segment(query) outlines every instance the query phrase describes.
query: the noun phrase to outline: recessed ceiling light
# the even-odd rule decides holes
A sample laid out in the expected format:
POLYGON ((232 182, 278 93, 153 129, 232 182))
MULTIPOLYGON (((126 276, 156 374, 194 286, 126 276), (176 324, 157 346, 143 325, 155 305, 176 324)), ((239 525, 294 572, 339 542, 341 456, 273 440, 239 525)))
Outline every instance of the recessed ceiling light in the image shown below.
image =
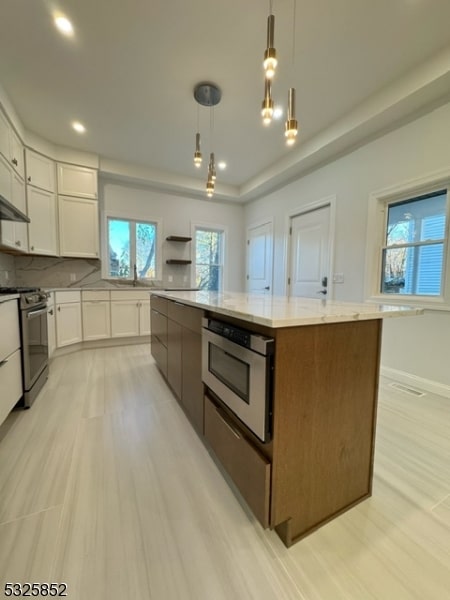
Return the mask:
POLYGON ((220 170, 222 170, 226 169, 227 165, 225 161, 219 161, 217 165, 220 170))
POLYGON ((67 36, 72 36, 74 32, 73 26, 69 19, 63 15, 59 14, 54 15, 54 22, 56 26, 60 32, 67 36))
POLYGON ((282 117, 283 113, 283 109, 280 107, 275 107, 273 115, 273 118, 278 119, 279 119, 282 117))
POLYGON ((84 133, 86 130, 85 126, 82 123, 78 122, 73 122, 72 125, 73 129, 78 133, 84 133))

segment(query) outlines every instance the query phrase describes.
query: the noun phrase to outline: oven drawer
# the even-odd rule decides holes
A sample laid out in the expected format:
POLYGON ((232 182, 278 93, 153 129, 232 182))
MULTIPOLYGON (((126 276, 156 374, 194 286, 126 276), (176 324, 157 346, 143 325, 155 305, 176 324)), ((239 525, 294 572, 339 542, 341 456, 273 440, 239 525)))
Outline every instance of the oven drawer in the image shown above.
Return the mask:
POLYGON ((205 395, 205 438, 221 463, 234 482, 254 514, 265 529, 269 526, 270 480, 271 472, 271 463, 258 452, 229 419, 209 398, 205 395))
POLYGON ((22 384, 21 357, 20 350, 16 350, 15 352, 2 361, 0 361, 0 390, 2 391, 0 395, 0 423, 2 423, 16 403, 21 398, 23 393, 22 384))

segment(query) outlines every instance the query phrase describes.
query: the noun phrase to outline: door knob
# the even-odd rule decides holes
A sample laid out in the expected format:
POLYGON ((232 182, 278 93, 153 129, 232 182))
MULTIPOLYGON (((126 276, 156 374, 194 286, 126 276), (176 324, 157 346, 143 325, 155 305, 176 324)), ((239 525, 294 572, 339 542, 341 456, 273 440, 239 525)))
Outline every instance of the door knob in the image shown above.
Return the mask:
POLYGON ((263 289, 267 290, 270 290, 270 286, 267 286, 263 289))

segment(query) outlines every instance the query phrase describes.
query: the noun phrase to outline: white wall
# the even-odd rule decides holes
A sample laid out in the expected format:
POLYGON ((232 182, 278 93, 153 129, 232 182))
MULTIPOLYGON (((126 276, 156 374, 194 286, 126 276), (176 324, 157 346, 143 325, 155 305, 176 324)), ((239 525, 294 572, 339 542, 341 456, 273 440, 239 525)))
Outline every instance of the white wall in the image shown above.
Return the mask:
MULTIPOLYGON (((334 298, 339 300, 360 301, 364 299, 364 276, 368 206, 369 194, 373 191, 416 178, 449 166, 450 154, 450 104, 446 104, 430 113, 402 127, 307 175, 274 193, 248 204, 245 211, 246 226, 265 217, 274 217, 275 245, 274 250, 275 264, 274 293, 283 293, 287 275, 285 267, 286 227, 286 216, 302 206, 336 194, 336 224, 333 272, 344 273, 345 283, 334 285, 334 298)), ((385 321, 382 355, 382 364, 387 367, 408 373, 425 380, 430 380, 450 387, 450 370, 446 364, 450 355, 450 313, 435 313, 424 316, 385 321)))
MULTIPOLYGON (((241 291, 244 287, 245 255, 244 210, 242 205, 219 202, 205 198, 205 200, 179 196, 156 191, 137 185, 102 179, 100 193, 103 205, 102 214, 103 228, 105 224, 104 214, 108 213, 114 215, 135 215, 143 218, 162 220, 163 228, 162 235, 164 240, 169 235, 191 236, 192 225, 197 223, 218 227, 223 227, 225 231, 225 259, 224 290, 241 291)), ((186 274, 190 279, 191 267, 179 266, 169 266, 165 264, 166 258, 190 258, 191 244, 184 247, 172 242, 163 242, 163 285, 175 284, 185 286, 188 282, 183 279, 186 274), (169 275, 173 277, 173 281, 168 280, 169 275)))

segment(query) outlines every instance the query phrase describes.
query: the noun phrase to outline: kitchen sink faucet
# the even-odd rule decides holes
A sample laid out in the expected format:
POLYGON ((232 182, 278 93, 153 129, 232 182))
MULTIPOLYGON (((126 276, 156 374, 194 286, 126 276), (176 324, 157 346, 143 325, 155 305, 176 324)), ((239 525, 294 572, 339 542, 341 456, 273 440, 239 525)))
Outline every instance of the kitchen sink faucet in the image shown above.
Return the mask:
POLYGON ((134 270, 133 283, 133 287, 136 287, 137 285, 138 279, 137 268, 135 263, 134 266, 134 270))

